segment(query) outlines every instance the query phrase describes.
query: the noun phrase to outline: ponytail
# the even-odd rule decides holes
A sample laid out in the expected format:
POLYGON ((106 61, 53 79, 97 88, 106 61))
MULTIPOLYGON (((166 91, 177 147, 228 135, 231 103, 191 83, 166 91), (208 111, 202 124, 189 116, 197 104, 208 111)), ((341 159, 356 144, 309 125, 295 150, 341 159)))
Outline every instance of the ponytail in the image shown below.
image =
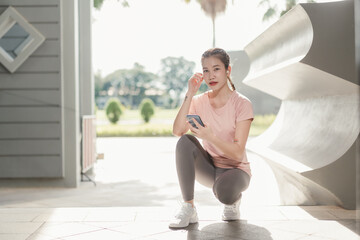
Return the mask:
POLYGON ((228 76, 227 78, 230 84, 233 91, 237 90, 236 89, 235 86, 232 81, 230 77, 228 76))

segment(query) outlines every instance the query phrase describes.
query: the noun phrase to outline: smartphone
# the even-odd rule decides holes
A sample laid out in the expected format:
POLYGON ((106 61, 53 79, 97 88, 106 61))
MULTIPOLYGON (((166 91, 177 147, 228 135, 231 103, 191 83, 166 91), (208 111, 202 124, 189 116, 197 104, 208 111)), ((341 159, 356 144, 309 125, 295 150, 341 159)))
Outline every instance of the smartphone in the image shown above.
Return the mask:
POLYGON ((194 128, 198 128, 193 121, 193 119, 197 119, 196 120, 200 125, 204 127, 204 125, 199 115, 188 115, 186 116, 189 122, 194 128))

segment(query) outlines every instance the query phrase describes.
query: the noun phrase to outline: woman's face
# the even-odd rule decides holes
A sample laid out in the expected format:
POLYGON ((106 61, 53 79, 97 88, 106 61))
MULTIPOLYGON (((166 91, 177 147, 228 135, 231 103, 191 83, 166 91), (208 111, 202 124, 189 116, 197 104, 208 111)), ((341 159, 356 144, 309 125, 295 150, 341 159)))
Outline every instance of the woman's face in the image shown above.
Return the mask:
POLYGON ((222 88, 223 88, 225 84, 227 87, 227 71, 225 68, 225 66, 220 59, 217 58, 212 56, 213 57, 204 58, 202 61, 203 73, 203 77, 207 85, 213 90, 218 90, 222 88))

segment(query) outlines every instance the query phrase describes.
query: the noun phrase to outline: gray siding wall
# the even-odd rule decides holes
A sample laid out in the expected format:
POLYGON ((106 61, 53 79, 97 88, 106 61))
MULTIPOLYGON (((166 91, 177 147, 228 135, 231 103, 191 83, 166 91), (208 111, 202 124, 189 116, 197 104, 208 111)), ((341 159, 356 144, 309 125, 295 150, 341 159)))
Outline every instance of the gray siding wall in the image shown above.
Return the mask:
POLYGON ((11 74, 0 63, 0 178, 63 177, 62 134, 61 81, 61 8, 59 0, 0 0, 0 15, 4 12, 9 5, 13 6, 16 10, 46 38, 45 42, 19 67, 15 73, 11 74))

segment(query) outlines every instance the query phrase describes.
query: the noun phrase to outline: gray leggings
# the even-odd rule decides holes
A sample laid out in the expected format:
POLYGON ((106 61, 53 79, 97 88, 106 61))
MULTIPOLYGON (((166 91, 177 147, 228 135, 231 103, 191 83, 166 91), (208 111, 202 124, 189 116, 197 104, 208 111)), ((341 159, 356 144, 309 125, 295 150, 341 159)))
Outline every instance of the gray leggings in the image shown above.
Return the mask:
POLYGON ((176 148, 176 164, 180 187, 184 201, 189 201, 194 199, 194 187, 195 179, 200 183, 205 186, 213 189, 213 192, 219 201, 224 204, 230 205, 238 201, 241 197, 244 190, 246 190, 249 185, 250 177, 247 173, 240 169, 234 168, 226 169, 214 167, 211 155, 205 151, 199 142, 194 136, 185 134, 178 141, 176 148))

